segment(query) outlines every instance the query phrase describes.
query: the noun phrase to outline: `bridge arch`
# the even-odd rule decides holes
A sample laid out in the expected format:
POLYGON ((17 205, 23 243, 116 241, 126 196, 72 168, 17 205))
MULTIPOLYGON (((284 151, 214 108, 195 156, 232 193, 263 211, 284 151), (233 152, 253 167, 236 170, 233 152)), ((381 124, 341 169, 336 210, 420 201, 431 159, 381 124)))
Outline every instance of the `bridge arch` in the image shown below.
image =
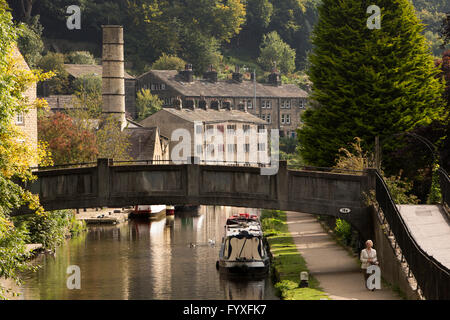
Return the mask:
POLYGON ((31 191, 39 195, 41 203, 46 210, 51 210, 102 207, 122 207, 138 204, 170 204, 217 205, 294 211, 338 217, 347 221, 363 235, 370 236, 370 215, 364 202, 364 193, 369 191, 369 176, 366 172, 357 175, 306 170, 300 171, 288 170, 286 162, 281 161, 278 174, 271 176, 262 176, 259 168, 252 167, 186 164, 180 165, 167 164, 151 165, 142 164, 124 165, 116 165, 109 159, 99 159, 97 163, 87 167, 59 169, 50 168, 33 172, 38 178, 31 187, 31 191))

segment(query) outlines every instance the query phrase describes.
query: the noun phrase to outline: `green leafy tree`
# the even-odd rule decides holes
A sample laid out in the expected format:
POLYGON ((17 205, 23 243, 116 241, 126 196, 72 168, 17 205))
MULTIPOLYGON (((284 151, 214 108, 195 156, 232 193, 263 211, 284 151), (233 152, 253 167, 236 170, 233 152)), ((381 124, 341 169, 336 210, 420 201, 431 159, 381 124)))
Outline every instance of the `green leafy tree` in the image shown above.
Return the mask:
MULTIPOLYGON (((381 29, 368 30, 367 23, 366 3, 359 0, 346 0, 339 2, 324 0, 319 8, 320 18, 313 35, 314 51, 310 57, 311 65, 309 75, 313 85, 311 98, 313 106, 303 114, 304 125, 300 128, 298 134, 302 156, 308 163, 320 166, 333 166, 340 148, 349 144, 356 136, 362 138, 364 150, 372 150, 375 136, 379 136, 381 141, 397 133, 409 131, 420 125, 427 125, 434 119, 441 119, 446 115, 441 100, 443 86, 437 76, 439 72, 435 66, 426 41, 422 33, 423 27, 415 15, 413 6, 406 0, 380 0, 369 3, 378 5, 383 12, 381 29)), ((383 146, 386 152, 394 150, 398 145, 393 142, 383 146)))
POLYGON ((20 26, 22 30, 17 42, 18 46, 26 61, 30 67, 35 67, 41 58, 44 48, 44 44, 41 38, 43 28, 39 21, 39 16, 34 16, 31 21, 29 25, 22 23, 20 26))
MULTIPOLYGON (((24 94, 27 88, 37 81, 44 80, 45 76, 37 72, 30 72, 14 54, 15 44, 19 31, 12 21, 8 6, 5 0, 0 0, 0 104, 1 108, 0 117, 0 278, 11 278, 19 282, 20 280, 18 273, 30 268, 26 262, 25 243, 26 234, 22 230, 14 227, 10 215, 12 211, 23 205, 28 205, 30 209, 40 214, 44 211, 39 204, 38 197, 23 189, 18 183, 32 180, 33 178, 30 168, 34 163, 39 161, 39 153, 28 143, 18 143, 18 139, 26 139, 23 133, 14 124, 13 119, 17 113, 27 113, 31 107, 37 107, 36 103, 27 99, 24 94)), ((5 297, 6 289, 0 286, 0 299, 5 297)))
POLYGON ((65 62, 69 64, 82 64, 95 65, 96 63, 95 56, 94 58, 93 54, 88 51, 74 51, 65 54, 65 62))
POLYGON ((184 60, 174 55, 168 55, 164 53, 153 63, 153 64, 151 68, 154 70, 184 70, 186 63, 184 60))
POLYGON ((296 54, 294 49, 293 49, 281 39, 277 32, 274 31, 264 36, 264 39, 261 46, 260 51, 260 56, 258 62, 263 65, 266 70, 271 71, 275 65, 280 68, 283 73, 292 73, 295 69, 295 62, 296 54))
POLYGON ((74 106, 79 109, 85 109, 88 113, 87 117, 92 119, 99 118, 101 114, 102 110, 102 80, 101 76, 95 75, 87 75, 76 78, 72 85, 75 93, 74 106))
POLYGON ((146 89, 142 89, 137 95, 136 104, 138 112, 138 121, 143 120, 162 109, 163 101, 159 99, 157 95, 153 95, 150 90, 146 89))
POLYGON ((96 132, 96 136, 98 152, 98 158, 103 158, 112 159, 118 161, 122 161, 131 160, 131 157, 129 155, 131 144, 129 140, 129 136, 126 131, 122 131, 114 115, 106 118, 101 119, 101 123, 99 128, 96 132))
POLYGON ((37 67, 46 72, 52 72, 56 75, 49 80, 47 80, 46 84, 49 88, 50 94, 70 94, 71 90, 69 82, 69 76, 67 72, 64 67, 65 56, 60 53, 49 52, 38 61, 37 67))

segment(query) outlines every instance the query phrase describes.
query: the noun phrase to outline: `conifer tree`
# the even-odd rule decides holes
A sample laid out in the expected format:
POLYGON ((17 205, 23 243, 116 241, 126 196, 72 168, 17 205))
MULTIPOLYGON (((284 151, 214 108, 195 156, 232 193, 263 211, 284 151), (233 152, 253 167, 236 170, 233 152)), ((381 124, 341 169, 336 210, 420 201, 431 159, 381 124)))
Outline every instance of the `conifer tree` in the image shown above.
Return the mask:
POLYGON ((312 108, 303 115, 303 124, 299 131, 300 148, 302 157, 310 164, 321 166, 333 166, 341 147, 346 147, 357 137, 362 138, 362 145, 365 150, 372 150, 375 136, 380 136, 380 141, 389 141, 383 146, 386 151, 396 149, 393 139, 385 139, 398 133, 409 131, 420 125, 429 124, 432 120, 443 118, 445 113, 441 99, 443 88, 438 76, 439 71, 434 65, 430 50, 422 33, 423 26, 415 14, 412 4, 407 0, 323 0, 319 10, 319 21, 313 33, 313 52, 310 57, 309 77, 313 83, 312 108), (381 29, 369 29, 366 22, 371 15, 367 13, 367 8, 374 4, 381 8, 381 29))

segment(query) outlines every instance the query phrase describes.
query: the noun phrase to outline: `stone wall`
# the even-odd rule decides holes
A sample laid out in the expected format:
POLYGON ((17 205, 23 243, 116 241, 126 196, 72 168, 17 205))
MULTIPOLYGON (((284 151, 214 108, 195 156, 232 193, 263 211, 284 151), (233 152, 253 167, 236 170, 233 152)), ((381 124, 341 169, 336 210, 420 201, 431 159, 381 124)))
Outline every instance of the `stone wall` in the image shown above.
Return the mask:
POLYGON ((370 211, 372 215, 374 236, 373 240, 375 249, 377 250, 377 257, 380 263, 381 273, 383 279, 393 286, 397 288, 410 300, 418 300, 419 298, 418 294, 414 291, 409 282, 406 273, 402 264, 397 257, 395 252, 379 218, 375 209, 372 207, 370 211))

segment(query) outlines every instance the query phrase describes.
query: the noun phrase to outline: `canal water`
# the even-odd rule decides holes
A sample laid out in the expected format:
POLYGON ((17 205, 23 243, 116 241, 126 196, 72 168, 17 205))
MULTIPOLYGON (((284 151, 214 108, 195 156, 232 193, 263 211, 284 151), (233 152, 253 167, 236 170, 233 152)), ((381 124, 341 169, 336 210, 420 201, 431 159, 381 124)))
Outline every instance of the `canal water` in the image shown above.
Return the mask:
POLYGON ((176 299, 202 300, 207 299, 250 299, 254 300, 265 299, 277 299, 269 276, 261 280, 239 279, 230 279, 220 275, 215 267, 226 220, 231 214, 244 212, 259 213, 255 210, 224 207, 210 207, 202 206, 197 212, 183 213, 157 221, 131 221, 115 226, 101 226, 89 227, 89 231, 80 237, 69 240, 56 250, 56 256, 42 255, 33 262, 41 266, 37 272, 25 275, 25 284, 18 290, 21 294, 20 299, 176 299), (72 265, 79 266, 81 273, 81 290, 68 290, 66 283, 68 277, 67 268, 72 265), (210 240, 215 241, 215 245, 209 244, 210 240))

